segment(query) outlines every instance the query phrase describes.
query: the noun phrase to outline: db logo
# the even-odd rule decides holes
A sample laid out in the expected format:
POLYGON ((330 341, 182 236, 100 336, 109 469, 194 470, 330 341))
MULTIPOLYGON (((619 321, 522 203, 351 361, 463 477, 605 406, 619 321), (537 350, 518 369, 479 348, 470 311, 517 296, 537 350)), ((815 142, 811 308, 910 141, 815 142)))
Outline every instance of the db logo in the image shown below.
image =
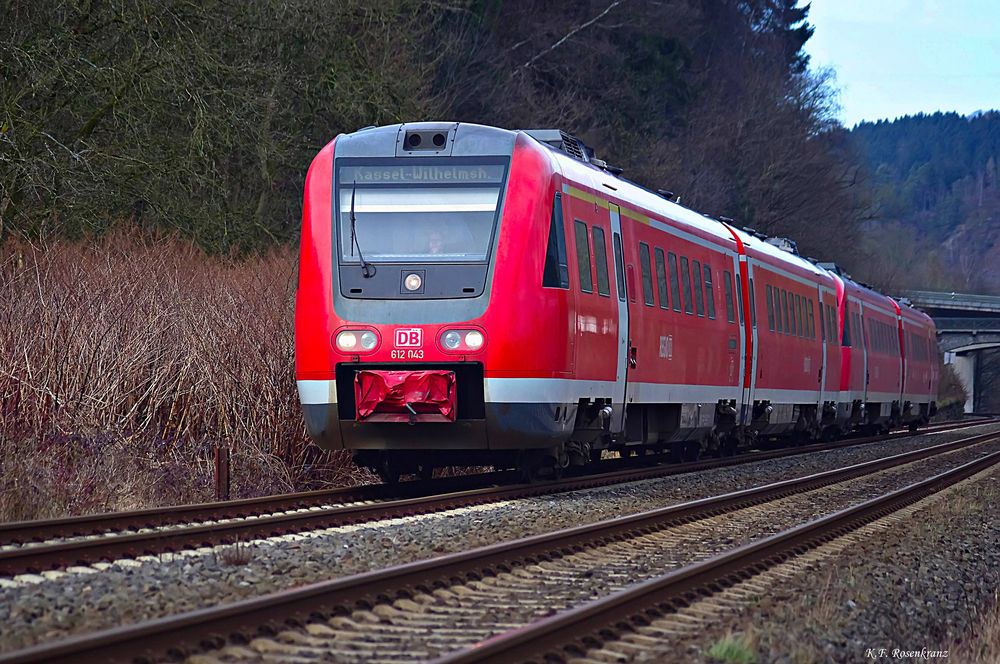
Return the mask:
POLYGON ((422 341, 423 331, 419 328, 401 328, 395 330, 395 347, 400 348, 416 348, 422 346, 422 341))

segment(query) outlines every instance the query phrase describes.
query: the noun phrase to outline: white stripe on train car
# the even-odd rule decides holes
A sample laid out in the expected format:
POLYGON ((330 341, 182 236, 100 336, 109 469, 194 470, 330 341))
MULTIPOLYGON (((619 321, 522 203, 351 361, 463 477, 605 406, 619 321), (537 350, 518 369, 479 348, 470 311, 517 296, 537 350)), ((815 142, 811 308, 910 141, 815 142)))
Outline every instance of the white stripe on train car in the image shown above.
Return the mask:
POLYGON ((328 404, 337 403, 337 399, 336 384, 334 380, 298 380, 297 385, 301 404, 328 404))

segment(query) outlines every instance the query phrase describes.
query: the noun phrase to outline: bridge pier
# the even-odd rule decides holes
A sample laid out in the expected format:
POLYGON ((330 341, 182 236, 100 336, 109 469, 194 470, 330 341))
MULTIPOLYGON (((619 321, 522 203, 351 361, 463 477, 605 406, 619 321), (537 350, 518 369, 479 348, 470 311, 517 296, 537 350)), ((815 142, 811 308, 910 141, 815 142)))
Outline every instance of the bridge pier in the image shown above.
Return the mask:
POLYGON ((944 364, 950 364, 966 392, 967 400, 964 405, 964 413, 974 413, 975 401, 975 388, 978 353, 974 352, 962 353, 944 352, 944 364))
MULTIPOLYGON (((981 356, 982 351, 1000 348, 1000 296, 963 293, 924 291, 911 291, 906 294, 913 304, 931 316, 936 325, 939 349, 944 352, 944 363, 950 364, 966 391, 968 398, 964 406, 964 412, 971 412, 983 402, 986 387, 982 383, 984 370, 990 371, 988 362, 984 362, 981 356)), ((994 380, 986 384, 995 384, 994 380)))

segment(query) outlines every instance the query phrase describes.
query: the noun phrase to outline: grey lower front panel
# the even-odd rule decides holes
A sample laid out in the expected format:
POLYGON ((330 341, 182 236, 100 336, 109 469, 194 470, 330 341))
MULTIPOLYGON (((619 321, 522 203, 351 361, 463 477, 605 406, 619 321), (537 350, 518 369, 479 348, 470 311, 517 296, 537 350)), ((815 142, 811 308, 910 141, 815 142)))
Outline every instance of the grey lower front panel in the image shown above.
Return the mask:
POLYGON ((499 450, 549 448, 567 440, 572 432, 576 414, 576 404, 505 403, 496 404, 486 403, 485 408, 486 419, 461 420, 451 423, 373 423, 339 419, 337 404, 304 404, 303 409, 308 431, 317 444, 324 449, 389 449, 412 450, 426 449, 483 450, 499 450))

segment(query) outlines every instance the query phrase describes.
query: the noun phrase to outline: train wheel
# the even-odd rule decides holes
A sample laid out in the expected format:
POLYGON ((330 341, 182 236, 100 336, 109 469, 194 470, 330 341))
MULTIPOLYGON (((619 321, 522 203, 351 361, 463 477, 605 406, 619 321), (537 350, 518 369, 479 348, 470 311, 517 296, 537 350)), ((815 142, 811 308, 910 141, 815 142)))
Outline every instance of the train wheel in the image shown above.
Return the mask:
POLYGON ((918 429, 920 425, 920 421, 919 420, 915 420, 908 425, 908 429, 911 433, 915 433, 918 429))
POLYGON ((685 442, 682 453, 682 457, 685 462, 694 462, 699 458, 701 451, 701 444, 697 441, 690 441, 686 443, 685 442))
POLYGON ((386 462, 378 468, 377 473, 384 483, 389 484, 394 484, 398 483, 401 475, 401 470, 393 464, 386 462))

